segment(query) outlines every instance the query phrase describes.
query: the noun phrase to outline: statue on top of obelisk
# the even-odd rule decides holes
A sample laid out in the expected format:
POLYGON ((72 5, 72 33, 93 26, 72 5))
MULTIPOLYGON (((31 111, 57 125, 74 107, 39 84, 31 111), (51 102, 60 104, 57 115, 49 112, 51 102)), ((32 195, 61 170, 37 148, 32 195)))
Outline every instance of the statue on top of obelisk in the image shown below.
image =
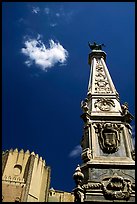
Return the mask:
POLYGON ((106 47, 105 46, 104 44, 99 44, 98 46, 96 42, 95 41, 92 45, 89 41, 88 44, 91 50, 102 50, 102 46, 106 47))

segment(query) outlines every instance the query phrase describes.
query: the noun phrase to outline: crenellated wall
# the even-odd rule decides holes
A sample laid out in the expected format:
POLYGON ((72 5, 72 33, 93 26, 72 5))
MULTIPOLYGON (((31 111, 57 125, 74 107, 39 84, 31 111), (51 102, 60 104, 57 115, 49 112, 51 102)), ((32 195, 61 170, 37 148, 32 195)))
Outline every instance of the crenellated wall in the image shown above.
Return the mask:
POLYGON ((24 202, 43 202, 47 200, 50 182, 50 168, 45 164, 45 160, 41 159, 43 158, 38 156, 40 155, 34 153, 34 152, 30 153, 28 149, 25 153, 23 149, 19 151, 18 150, 18 149, 13 150, 13 149, 8 150, 10 151, 3 152, 2 159, 2 194, 3 202, 13 202, 17 201, 24 202))

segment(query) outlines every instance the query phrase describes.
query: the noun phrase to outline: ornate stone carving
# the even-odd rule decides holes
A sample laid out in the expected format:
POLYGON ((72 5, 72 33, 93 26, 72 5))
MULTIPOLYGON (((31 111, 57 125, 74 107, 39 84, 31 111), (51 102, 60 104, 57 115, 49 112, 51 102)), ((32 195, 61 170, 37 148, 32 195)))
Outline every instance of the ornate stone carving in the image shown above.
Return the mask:
POLYGON ((99 59, 96 59, 96 70, 97 74, 101 73, 101 74, 105 75, 103 68, 103 66, 101 62, 101 59, 97 58, 99 59))
POLYGON ((130 198, 132 191, 131 185, 131 181, 129 179, 125 179, 122 177, 116 174, 113 175, 113 176, 107 179, 104 179, 102 182, 102 190, 105 198, 111 200, 128 200, 130 198))
POLYGON ((132 158, 135 162, 135 151, 134 149, 131 153, 132 157, 132 158))
POLYGON ((89 108, 88 105, 88 99, 86 98, 85 100, 81 102, 81 107, 84 113, 88 113, 89 108))
POLYGON ((12 179, 10 175, 8 178, 10 181, 12 179))
POLYGON ((92 153, 91 149, 87 148, 83 150, 81 156, 83 161, 85 162, 89 161, 92 157, 92 153))
POLYGON ((89 124, 90 122, 90 115, 87 113, 83 113, 81 116, 81 117, 86 124, 89 124))
POLYGON ((110 111, 112 107, 115 107, 115 104, 113 100, 106 98, 100 98, 99 100, 98 98, 94 104, 95 108, 97 107, 102 111, 110 111))
POLYGON ((84 202, 84 196, 83 189, 80 187, 78 187, 76 192, 75 190, 74 193, 75 198, 74 202, 84 202))
POLYGON ((96 71, 97 73, 95 75, 95 93, 110 93, 111 89, 110 91, 110 88, 107 78, 103 69, 103 65, 101 64, 101 60, 99 59, 97 60, 96 71))
POLYGON ((133 116, 129 111, 128 108, 128 104, 126 101, 122 106, 121 104, 121 108, 122 110, 121 114, 123 117, 125 122, 130 123, 134 117, 133 116))
POLYGON ((89 41, 88 44, 91 50, 102 50, 102 46, 106 46, 103 44, 99 44, 98 46, 96 42, 95 41, 92 45, 89 41))
POLYGON ((84 138, 85 136, 88 140, 89 134, 89 127, 90 127, 88 123, 84 128, 84 138))
POLYGON ((99 79, 105 79, 106 77, 104 73, 102 73, 103 71, 102 65, 101 67, 99 66, 99 67, 95 69, 97 69, 101 71, 102 72, 98 72, 95 76, 99 79))
POLYGON ((78 165, 76 169, 74 174, 73 175, 73 179, 74 179, 76 184, 76 188, 74 189, 73 190, 75 199, 74 202, 84 202, 84 191, 82 187, 82 181, 84 177, 83 172, 82 174, 81 169, 79 165, 78 165))
POLYGON ((108 83, 105 79, 104 79, 98 78, 100 79, 95 79, 95 81, 98 81, 94 84, 97 85, 98 88, 102 88, 106 86, 108 83))
POLYGON ((86 162, 90 160, 92 156, 92 152, 90 148, 88 148, 88 144, 87 141, 89 141, 90 135, 90 127, 89 129, 90 125, 88 124, 86 124, 84 128, 84 134, 81 141, 81 146, 83 151, 82 152, 81 156, 83 161, 86 162))
POLYGON ((127 115, 129 113, 128 108, 128 103, 126 101, 122 106, 121 104, 122 114, 123 115, 127 115))
POLYGON ((110 90, 108 82, 104 79, 95 79, 96 83, 95 81, 95 92, 100 93, 106 93, 107 91, 107 94, 110 90))
POLYGON ((135 183, 132 183, 131 186, 132 190, 135 191, 135 183))
POLYGON ((87 183, 89 184, 84 184, 82 187, 85 189, 99 189, 103 186, 102 185, 101 183, 87 183))
POLYGON ((118 150, 120 143, 120 134, 119 134, 121 129, 121 125, 119 124, 106 123, 100 124, 102 123, 97 123, 95 126, 95 130, 98 135, 98 138, 100 147, 104 153, 113 153, 117 151, 118 151, 118 150))

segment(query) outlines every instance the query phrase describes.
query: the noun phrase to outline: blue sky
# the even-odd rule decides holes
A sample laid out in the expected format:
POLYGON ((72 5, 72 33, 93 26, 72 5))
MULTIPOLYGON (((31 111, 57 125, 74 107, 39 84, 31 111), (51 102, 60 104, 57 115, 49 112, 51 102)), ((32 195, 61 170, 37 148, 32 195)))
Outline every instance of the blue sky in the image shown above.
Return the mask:
MULTIPOLYGON (((106 44, 104 50, 107 54, 106 62, 112 79, 119 94, 121 104, 128 101, 130 113, 135 114, 135 11, 135 2, 45 2, 20 2, 6 3, 2 4, 2 111, 2 150, 15 148, 33 151, 43 157, 51 168, 51 187, 58 190, 71 191, 75 185, 72 176, 77 164, 81 164, 80 151, 80 143, 83 132, 83 123, 80 117, 82 113, 80 106, 81 101, 86 97, 90 70, 88 63, 88 55, 90 52, 88 45, 88 41, 106 44)), ((135 125, 132 121, 133 135, 135 134, 135 125)))

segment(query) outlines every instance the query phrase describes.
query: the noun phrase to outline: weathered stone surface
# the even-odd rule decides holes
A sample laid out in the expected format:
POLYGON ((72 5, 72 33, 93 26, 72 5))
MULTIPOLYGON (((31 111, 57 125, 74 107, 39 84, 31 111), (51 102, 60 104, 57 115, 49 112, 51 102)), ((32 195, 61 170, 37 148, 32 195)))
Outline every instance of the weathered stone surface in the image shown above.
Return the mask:
POLYGON ((43 202, 47 201, 50 182, 50 169, 47 165, 46 167, 45 163, 40 156, 40 159, 35 153, 31 153, 28 151, 24 153, 23 149, 19 152, 16 148, 15 150, 11 150, 2 155, 3 160, 2 167, 3 165, 2 184, 2 190, 3 202, 13 202, 17 201, 22 202, 43 202))
POLYGON ((84 122, 83 135, 81 142, 82 152, 81 156, 83 163, 81 166, 81 170, 84 175, 83 183, 79 186, 84 190, 84 201, 105 202, 127 202, 127 201, 131 202, 135 201, 135 152, 133 147, 132 138, 131 128, 130 123, 133 118, 128 109, 128 104, 126 103, 120 106, 120 100, 118 92, 117 92, 110 75, 105 61, 106 57, 106 53, 99 48, 102 48, 95 44, 91 45, 92 49, 93 48, 91 53, 89 55, 90 74, 88 88, 87 97, 81 104, 82 109, 83 113, 81 116, 84 122))
POLYGON ((74 202, 74 197, 73 193, 66 192, 57 190, 54 190, 52 187, 49 191, 48 203, 49 202, 74 202))

